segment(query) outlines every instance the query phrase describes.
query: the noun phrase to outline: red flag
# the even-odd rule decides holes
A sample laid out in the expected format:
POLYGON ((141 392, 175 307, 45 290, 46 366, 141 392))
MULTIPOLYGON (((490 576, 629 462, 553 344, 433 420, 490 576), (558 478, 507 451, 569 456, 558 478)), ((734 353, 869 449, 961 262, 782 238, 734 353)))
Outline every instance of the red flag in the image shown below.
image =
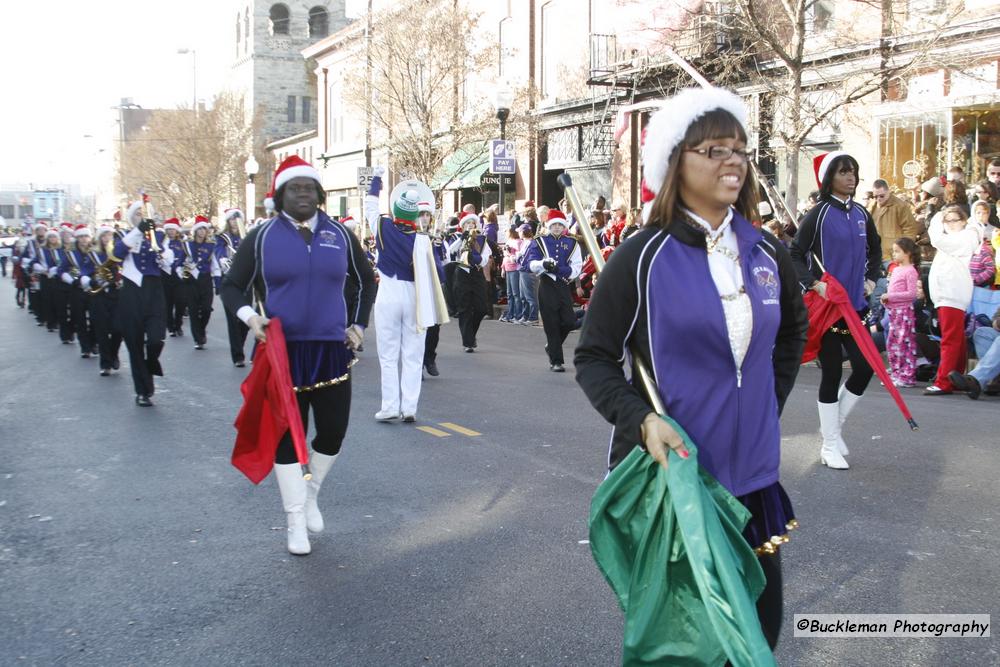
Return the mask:
POLYGON ((238 433, 230 462, 256 484, 263 480, 272 468, 278 443, 289 430, 299 463, 306 466, 308 459, 304 429, 291 378, 285 340, 279 318, 270 319, 267 331, 267 341, 258 344, 254 357, 253 369, 241 386, 244 403, 234 423, 238 433))
POLYGON ((863 355, 891 395, 912 429, 917 430, 917 425, 898 390, 889 377, 879 352, 867 329, 860 320, 843 286, 830 274, 825 272, 820 280, 827 284, 826 299, 810 289, 805 295, 804 299, 809 315, 808 337, 802 359, 802 364, 812 360, 818 355, 822 337, 838 320, 843 319, 863 355))

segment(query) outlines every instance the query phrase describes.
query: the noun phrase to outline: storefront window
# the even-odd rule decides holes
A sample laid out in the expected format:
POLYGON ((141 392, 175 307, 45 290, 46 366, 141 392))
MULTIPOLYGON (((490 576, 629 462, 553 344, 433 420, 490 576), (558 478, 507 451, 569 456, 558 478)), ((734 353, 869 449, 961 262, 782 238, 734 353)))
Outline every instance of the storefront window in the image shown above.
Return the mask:
POLYGON ((952 164, 962 167, 966 175, 966 183, 974 183, 986 179, 986 167, 991 160, 1000 157, 1000 109, 988 106, 953 108, 953 141, 952 164))
POLYGON ((949 111, 944 110, 881 119, 879 130, 879 176, 889 182, 890 186, 896 189, 912 189, 931 176, 944 174, 948 167, 947 124, 949 111))

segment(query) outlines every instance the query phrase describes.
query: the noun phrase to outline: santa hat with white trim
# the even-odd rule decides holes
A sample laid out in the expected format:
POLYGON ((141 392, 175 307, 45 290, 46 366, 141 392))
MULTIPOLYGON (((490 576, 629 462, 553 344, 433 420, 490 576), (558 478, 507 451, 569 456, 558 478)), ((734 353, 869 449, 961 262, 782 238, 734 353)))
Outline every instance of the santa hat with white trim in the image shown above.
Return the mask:
POLYGON ((459 227, 463 229, 467 222, 474 222, 478 227, 479 221, 479 216, 473 213, 467 213, 462 216, 459 222, 459 227))
POLYGON ((223 219, 224 222, 228 222, 232 218, 236 216, 243 218, 245 217, 241 209, 235 208, 228 208, 224 210, 223 219))
POLYGON ((75 227, 73 234, 77 238, 84 236, 92 237, 92 233, 88 225, 84 224, 80 224, 75 227))
POLYGON ((690 126, 704 115, 716 110, 722 110, 731 114, 743 128, 746 135, 746 108, 744 102, 731 91, 716 87, 685 88, 670 98, 653 102, 645 101, 619 109, 619 126, 614 135, 617 142, 628 126, 629 112, 652 107, 656 108, 643 131, 642 144, 642 159, 643 175, 642 186, 643 220, 648 221, 652 203, 667 178, 669 160, 673 152, 683 140, 690 126))
POLYGON ((348 215, 347 217, 341 218, 339 222, 349 230, 353 230, 357 228, 357 222, 352 216, 348 215))
POLYGON ((547 230, 554 224, 560 224, 564 227, 568 227, 568 223, 564 213, 560 210, 556 209, 551 209, 545 224, 547 230))
POLYGON ((32 228, 33 231, 42 230, 48 230, 48 226, 45 222, 39 221, 35 222, 32 228))
POLYGON ((164 231, 172 229, 179 232, 181 228, 179 220, 175 217, 164 220, 162 227, 163 226, 164 231))
POLYGON ((201 228, 211 229, 211 224, 208 218, 202 215, 197 215, 194 223, 191 228, 192 234, 201 228))
POLYGON ((821 154, 816 156, 813 161, 814 171, 818 187, 822 187, 823 182, 827 172, 835 159, 842 156, 849 156, 845 151, 832 151, 827 153, 821 154))
POLYGON ((106 223, 101 223, 97 225, 96 233, 99 238, 103 234, 107 232, 114 232, 115 230, 113 226, 106 223))
POLYGON ((51 228, 46 231, 45 235, 46 239, 51 236, 57 239, 60 238, 60 231, 56 228, 51 228))
POLYGON ((419 213, 427 212, 432 213, 434 212, 434 207, 432 203, 425 201, 421 201, 417 203, 419 213))
POLYGON ((297 155, 291 155, 280 164, 275 173, 272 185, 272 192, 276 192, 291 179, 299 177, 305 177, 313 179, 318 183, 322 182, 318 170, 297 155))
POLYGON ((76 226, 72 223, 67 221, 63 221, 59 226, 59 232, 66 232, 72 234, 75 232, 76 226))

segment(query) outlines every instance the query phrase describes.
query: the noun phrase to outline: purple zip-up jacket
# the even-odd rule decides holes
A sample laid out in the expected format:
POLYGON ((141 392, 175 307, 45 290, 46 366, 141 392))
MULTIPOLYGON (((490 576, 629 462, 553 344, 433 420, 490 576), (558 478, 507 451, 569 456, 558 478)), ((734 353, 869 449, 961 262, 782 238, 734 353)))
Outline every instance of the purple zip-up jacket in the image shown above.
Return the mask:
POLYGON ((735 496, 747 494, 777 482, 780 457, 779 415, 796 377, 809 323, 788 251, 773 236, 759 231, 737 214, 731 224, 738 240, 744 284, 754 312, 751 343, 741 367, 737 368, 731 351, 721 298, 711 277, 703 233, 681 220, 675 221, 663 229, 649 226, 631 237, 613 253, 594 290, 575 356, 577 380, 594 406, 614 426, 608 464, 613 468, 640 442, 640 425, 652 408, 639 389, 626 380, 622 364, 641 358, 656 377, 659 393, 670 416, 677 420, 699 446, 699 462, 735 496))

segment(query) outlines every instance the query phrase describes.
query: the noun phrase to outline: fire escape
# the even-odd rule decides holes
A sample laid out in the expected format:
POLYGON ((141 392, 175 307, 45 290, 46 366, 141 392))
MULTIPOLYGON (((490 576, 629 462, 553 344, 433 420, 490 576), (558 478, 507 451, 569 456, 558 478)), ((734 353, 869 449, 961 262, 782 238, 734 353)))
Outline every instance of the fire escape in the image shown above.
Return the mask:
POLYGON ((616 34, 590 34, 590 75, 587 82, 591 92, 591 124, 583 128, 581 159, 592 164, 610 164, 616 147, 614 136, 617 114, 621 107, 632 103, 635 99, 636 83, 632 59, 625 61, 618 52, 616 34))

